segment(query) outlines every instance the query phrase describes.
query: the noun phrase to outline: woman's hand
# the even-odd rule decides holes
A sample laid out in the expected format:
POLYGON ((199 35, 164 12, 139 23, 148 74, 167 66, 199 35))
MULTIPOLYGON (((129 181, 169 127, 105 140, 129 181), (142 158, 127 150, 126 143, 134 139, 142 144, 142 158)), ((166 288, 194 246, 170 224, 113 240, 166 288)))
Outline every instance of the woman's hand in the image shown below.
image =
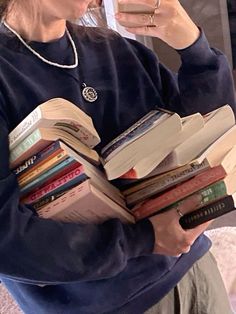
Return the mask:
POLYGON ((117 21, 122 25, 133 25, 133 27, 127 27, 126 29, 133 34, 157 37, 159 38, 175 49, 183 49, 188 47, 194 43, 198 39, 200 32, 198 28, 190 18, 178 0, 118 0, 118 3, 125 5, 131 4, 144 5, 149 8, 151 13, 117 13, 116 16, 117 21))
MULTIPOLYGON (((184 230, 179 223, 180 216, 176 209, 172 209, 161 214, 149 218, 153 226, 155 234, 155 240, 154 253, 166 255, 171 256, 178 256, 184 253, 189 253, 191 246, 194 242, 208 227, 213 221, 210 221, 200 225, 194 229, 184 230)), ((178 206, 178 208, 183 215, 189 212, 188 205, 190 201, 197 203, 197 199, 189 199, 189 200, 178 206)), ((189 210, 193 212, 193 209, 189 210)))

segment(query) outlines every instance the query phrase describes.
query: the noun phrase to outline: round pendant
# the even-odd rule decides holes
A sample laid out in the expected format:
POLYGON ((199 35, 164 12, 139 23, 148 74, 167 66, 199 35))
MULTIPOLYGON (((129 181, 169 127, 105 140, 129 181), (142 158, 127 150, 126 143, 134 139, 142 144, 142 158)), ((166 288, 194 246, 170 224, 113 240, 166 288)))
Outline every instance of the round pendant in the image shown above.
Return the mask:
POLYGON ((82 91, 82 95, 85 100, 89 102, 91 102, 91 103, 96 101, 98 97, 98 95, 96 91, 93 87, 86 86, 85 82, 82 86, 83 87, 82 91))

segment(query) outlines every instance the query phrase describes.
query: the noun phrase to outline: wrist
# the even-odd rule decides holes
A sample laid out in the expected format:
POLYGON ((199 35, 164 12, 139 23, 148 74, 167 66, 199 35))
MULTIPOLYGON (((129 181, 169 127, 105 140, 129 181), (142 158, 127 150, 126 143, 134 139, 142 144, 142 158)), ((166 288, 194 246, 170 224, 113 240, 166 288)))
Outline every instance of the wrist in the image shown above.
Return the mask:
POLYGON ((176 34, 176 35, 175 39, 171 45, 174 49, 178 50, 182 50, 187 48, 193 45, 199 38, 201 33, 199 28, 191 21, 189 21, 189 23, 184 24, 182 23, 178 25, 175 24, 174 23, 172 32, 176 34))

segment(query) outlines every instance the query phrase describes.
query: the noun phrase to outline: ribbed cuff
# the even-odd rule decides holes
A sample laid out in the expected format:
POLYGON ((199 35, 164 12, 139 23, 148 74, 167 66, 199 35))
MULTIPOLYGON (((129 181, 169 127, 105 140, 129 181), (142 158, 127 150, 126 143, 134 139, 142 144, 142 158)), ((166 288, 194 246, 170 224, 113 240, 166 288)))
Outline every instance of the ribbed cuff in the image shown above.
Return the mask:
POLYGON ((184 49, 180 50, 176 50, 179 54, 181 57, 182 63, 191 65, 192 66, 196 65, 200 66, 204 66, 209 64, 212 60, 216 58, 215 53, 210 47, 207 39, 203 30, 201 28, 200 31, 200 35, 198 39, 190 46, 184 49))
POLYGON ((152 254, 154 246, 155 238, 154 230, 152 224, 149 219, 145 219, 141 221, 140 221, 133 225, 127 225, 127 229, 125 230, 126 234, 128 252, 128 259, 129 259, 152 254))

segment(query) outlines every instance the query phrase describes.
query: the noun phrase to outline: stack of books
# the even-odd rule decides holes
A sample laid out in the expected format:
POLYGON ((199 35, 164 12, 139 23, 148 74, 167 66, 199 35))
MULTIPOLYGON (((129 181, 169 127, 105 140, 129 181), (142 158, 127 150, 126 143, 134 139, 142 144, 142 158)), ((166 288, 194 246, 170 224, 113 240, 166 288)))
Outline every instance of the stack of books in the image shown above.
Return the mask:
POLYGON ((134 222, 133 216, 128 210, 123 196, 118 189, 107 180, 105 175, 98 167, 100 162, 98 154, 93 148, 101 141, 95 129, 91 118, 76 106, 64 99, 57 98, 48 101, 40 105, 25 118, 9 135, 10 151, 10 166, 16 175, 19 185, 21 203, 29 205, 36 211, 40 217, 70 222, 92 222, 97 223, 109 218, 118 218, 125 222, 134 222))
POLYGON ((176 113, 166 111, 159 108, 150 112, 104 147, 99 156, 93 148, 101 141, 90 117, 69 101, 59 98, 55 98, 40 105, 23 120, 9 135, 10 151, 10 165, 17 177, 20 190, 20 201, 30 206, 43 218, 69 222, 98 223, 110 218, 118 218, 128 224, 179 206, 185 201, 191 213, 183 216, 179 221, 184 228, 191 228, 203 222, 216 217, 234 209, 236 187, 236 128, 234 115, 230 106, 226 105, 204 116, 198 113, 182 118, 176 113), (117 188, 119 182, 123 183, 117 188))
POLYGON ((123 184, 123 192, 128 206, 132 211, 136 221, 162 213, 167 210, 180 208, 180 206, 186 207, 190 213, 185 215, 180 219, 180 223, 185 229, 194 227, 202 223, 217 217, 235 209, 236 187, 236 128, 234 115, 230 107, 227 105, 214 111, 203 117, 204 121, 204 126, 175 147, 147 176, 141 178, 142 169, 134 167, 121 177, 128 179, 128 183, 123 184))

